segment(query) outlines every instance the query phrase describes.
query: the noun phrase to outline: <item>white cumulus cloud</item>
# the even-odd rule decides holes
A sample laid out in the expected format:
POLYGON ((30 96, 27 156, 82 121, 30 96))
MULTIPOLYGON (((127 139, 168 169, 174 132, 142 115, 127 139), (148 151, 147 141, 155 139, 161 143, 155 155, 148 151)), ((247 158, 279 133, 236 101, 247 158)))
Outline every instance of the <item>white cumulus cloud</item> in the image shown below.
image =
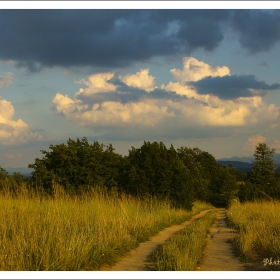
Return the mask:
POLYGON ((82 83, 86 85, 87 86, 85 89, 81 88, 77 94, 78 94, 82 93, 83 95, 88 96, 96 93, 105 92, 115 91, 117 87, 114 85, 109 83, 108 81, 112 79, 114 75, 114 73, 97 73, 99 74, 94 74, 90 76, 86 79, 82 79, 78 81, 78 83, 82 83))
MULTIPOLYGON (((109 127, 123 127, 127 125, 136 125, 144 127, 152 127, 163 124, 168 120, 175 126, 182 128, 196 127, 196 128, 209 126, 214 128, 223 127, 255 127, 259 126, 268 127, 272 125, 277 128, 280 115, 280 108, 273 104, 268 104, 264 102, 261 96, 240 97, 233 99, 220 99, 217 95, 203 94, 198 94, 195 89, 184 82, 189 81, 196 81, 207 76, 218 76, 231 75, 228 67, 213 66, 191 57, 183 58, 184 70, 172 69, 176 82, 170 82, 157 88, 155 84, 155 77, 149 75, 149 69, 142 69, 136 73, 115 78, 122 81, 129 87, 126 92, 122 92, 122 86, 113 83, 114 73, 105 73, 95 74, 85 79, 80 80, 85 86, 76 93, 73 98, 57 93, 53 99, 52 104, 55 111, 67 119, 75 122, 82 126, 111 128, 109 127), (144 90, 143 96, 138 92, 134 93, 134 87, 144 90), (125 94, 128 98, 122 98, 125 94)), ((168 132, 168 125, 165 132, 168 132)), ((174 132, 174 127, 170 127, 174 132)))
MULTIPOLYGON (((174 116, 174 112, 168 112, 168 107, 164 105, 156 99, 148 99, 137 102, 131 102, 123 104, 119 101, 109 101, 99 102, 92 104, 88 104, 83 101, 86 97, 93 96, 98 93, 116 92, 119 94, 126 94, 128 93, 119 92, 117 86, 109 81, 114 77, 114 73, 101 73, 92 75, 86 79, 82 79, 78 82, 84 83, 86 87, 81 89, 75 94, 73 99, 65 95, 57 93, 53 99, 52 105, 56 112, 65 116, 66 119, 78 122, 81 126, 102 126, 106 127, 115 126, 121 126, 129 124, 138 124, 144 126, 153 126, 166 116, 174 116)), ((132 87, 143 89, 147 91, 153 90, 155 87, 154 77, 149 75, 149 69, 142 69, 135 74, 123 76, 118 78, 131 88, 132 87)))
POLYGON ((13 144, 18 143, 25 142, 31 139, 36 139, 34 138, 40 139, 41 136, 36 133, 34 133, 30 132, 28 124, 27 124, 21 119, 16 120, 16 121, 12 119, 14 115, 14 108, 12 104, 8 101, 4 99, 0 99, 0 143, 3 145, 13 144))
POLYGON ((119 102, 108 101, 101 104, 95 104, 89 109, 87 109, 87 105, 81 105, 80 100, 74 99, 73 100, 66 96, 57 93, 53 100, 53 106, 57 113, 61 113, 69 120, 75 121, 84 126, 108 127, 115 126, 121 126, 129 124, 138 124, 144 126, 153 126, 165 116, 173 116, 173 112, 167 112, 167 106, 158 106, 156 100, 149 100, 144 102, 130 103, 123 104, 119 102))
POLYGON ((183 70, 177 69, 171 69, 170 71, 174 77, 175 81, 182 83, 193 81, 197 81, 202 79, 208 76, 213 76, 211 77, 230 75, 230 71, 228 67, 226 66, 218 67, 220 66, 212 66, 202 61, 200 61, 192 57, 186 57, 184 58, 183 59, 183 70))
POLYGON ((149 75, 149 69, 141 69, 140 71, 134 74, 129 75, 129 74, 122 77, 120 77, 120 80, 124 82, 126 85, 137 88, 143 89, 147 91, 150 91, 156 88, 155 79, 155 77, 149 75))

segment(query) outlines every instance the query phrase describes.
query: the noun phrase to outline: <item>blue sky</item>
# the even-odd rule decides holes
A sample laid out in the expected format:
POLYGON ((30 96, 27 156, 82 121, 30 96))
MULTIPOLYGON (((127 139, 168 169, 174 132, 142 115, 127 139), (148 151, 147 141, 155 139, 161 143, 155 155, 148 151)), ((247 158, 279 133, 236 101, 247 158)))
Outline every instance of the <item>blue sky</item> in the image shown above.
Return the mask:
POLYGON ((48 149, 50 144, 59 144, 71 139, 87 137, 91 142, 95 140, 105 144, 112 143, 117 152, 126 155, 131 146, 140 147, 144 141, 163 141, 168 147, 171 143, 177 148, 182 146, 197 147, 210 153, 216 158, 253 155, 255 145, 259 142, 265 142, 280 154, 280 65, 279 61, 280 45, 280 10, 274 9, 277 3, 270 7, 260 1, 254 10, 234 10, 235 6, 218 2, 207 2, 203 11, 197 3, 188 6, 186 2, 171 3, 164 2, 159 10, 156 5, 138 2, 134 5, 125 3, 122 10, 115 2, 104 3, 96 9, 92 2, 77 7, 73 2, 59 4, 59 10, 38 9, 39 4, 15 11, 13 2, 0 6, 0 22, 2 27, 0 33, 0 166, 5 167, 25 167, 36 158, 42 156, 40 150, 48 149), (105 9, 110 4, 111 10, 105 9))

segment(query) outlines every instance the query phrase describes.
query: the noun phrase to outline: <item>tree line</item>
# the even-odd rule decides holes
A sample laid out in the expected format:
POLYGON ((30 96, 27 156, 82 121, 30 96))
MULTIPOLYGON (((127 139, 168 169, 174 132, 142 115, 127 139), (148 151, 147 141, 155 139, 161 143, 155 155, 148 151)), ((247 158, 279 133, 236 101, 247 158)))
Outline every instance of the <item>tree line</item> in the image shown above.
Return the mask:
POLYGON ((275 150, 271 149, 264 143, 260 143, 255 153, 256 160, 252 171, 246 175, 232 166, 221 166, 212 155, 197 148, 182 147, 175 149, 172 144, 168 149, 164 143, 144 141, 143 145, 139 148, 132 147, 127 156, 123 156, 117 153, 111 144, 106 146, 96 141, 89 143, 86 137, 76 140, 68 139, 67 144, 50 145, 48 150, 41 150, 42 158, 36 158, 33 164, 29 164, 29 168, 33 169, 32 175, 30 179, 25 178, 18 173, 9 176, 2 167, 0 171, 0 188, 4 180, 9 180, 16 186, 24 180, 34 188, 41 188, 46 195, 52 195, 54 183, 61 185, 68 194, 78 194, 96 186, 101 186, 117 192, 123 192, 140 197, 154 196, 164 199, 169 199, 175 207, 191 209, 194 200, 200 200, 208 202, 216 206, 227 206, 233 198, 243 201, 267 197, 280 198, 280 180, 274 169, 272 156, 275 150))

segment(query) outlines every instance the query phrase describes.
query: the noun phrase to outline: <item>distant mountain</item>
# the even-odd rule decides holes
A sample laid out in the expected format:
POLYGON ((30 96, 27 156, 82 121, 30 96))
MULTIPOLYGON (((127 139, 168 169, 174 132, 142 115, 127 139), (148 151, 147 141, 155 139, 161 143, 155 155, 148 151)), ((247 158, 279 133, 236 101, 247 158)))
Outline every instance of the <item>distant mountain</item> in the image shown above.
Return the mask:
MULTIPOLYGON (((227 166, 227 165, 232 164, 233 167, 241 171, 246 174, 248 172, 252 169, 253 165, 252 163, 244 162, 240 161, 228 160, 217 160, 217 161, 220 165, 227 166)), ((280 164, 276 164, 277 168, 276 171, 279 172, 280 172, 280 164)))
POLYGON ((251 170, 253 166, 252 163, 244 162, 240 161, 228 160, 217 160, 217 162, 221 165, 226 166, 230 164, 232 164, 233 167, 241 171, 246 174, 251 170))
POLYGON ((252 162, 254 159, 253 155, 252 157, 242 157, 234 156, 230 158, 225 158, 217 159, 217 161, 232 161, 241 162, 252 163, 252 162))
MULTIPOLYGON (((237 161, 242 162, 253 163, 251 162, 255 159, 254 156, 248 157, 240 157, 234 156, 230 158, 221 158, 216 160, 219 161, 237 161)), ((276 154, 274 154, 274 161, 276 165, 280 165, 280 153, 276 154)))
POLYGON ((274 155, 274 160, 276 164, 276 165, 280 165, 280 153, 274 155))
POLYGON ((32 171, 34 170, 30 168, 19 167, 15 168, 7 167, 9 168, 3 168, 11 175, 15 172, 19 172, 24 175, 26 176, 30 176, 32 171))

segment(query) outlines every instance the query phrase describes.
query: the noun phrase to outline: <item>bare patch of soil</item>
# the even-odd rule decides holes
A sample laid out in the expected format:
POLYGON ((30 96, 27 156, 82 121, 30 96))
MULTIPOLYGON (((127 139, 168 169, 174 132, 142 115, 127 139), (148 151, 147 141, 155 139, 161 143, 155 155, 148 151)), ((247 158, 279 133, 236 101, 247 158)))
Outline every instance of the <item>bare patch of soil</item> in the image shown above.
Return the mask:
POLYGON ((244 271, 245 267, 234 254, 232 243, 232 241, 236 233, 233 229, 231 229, 227 226, 226 219, 226 210, 221 210, 217 212, 217 218, 215 223, 210 230, 207 245, 204 253, 204 257, 197 268, 198 271, 244 271))
POLYGON ((101 270, 112 271, 148 271, 155 270, 152 265, 152 264, 147 261, 147 259, 152 252, 160 245, 164 243, 171 235, 189 225, 194 221, 199 218, 205 215, 209 210, 205 210, 196 215, 195 215, 189 220, 179 225, 174 225, 165 229, 157 234, 157 235, 153 237, 148 241, 141 243, 136 249, 129 252, 128 255, 121 259, 118 263, 113 266, 107 266, 102 268, 101 270))

